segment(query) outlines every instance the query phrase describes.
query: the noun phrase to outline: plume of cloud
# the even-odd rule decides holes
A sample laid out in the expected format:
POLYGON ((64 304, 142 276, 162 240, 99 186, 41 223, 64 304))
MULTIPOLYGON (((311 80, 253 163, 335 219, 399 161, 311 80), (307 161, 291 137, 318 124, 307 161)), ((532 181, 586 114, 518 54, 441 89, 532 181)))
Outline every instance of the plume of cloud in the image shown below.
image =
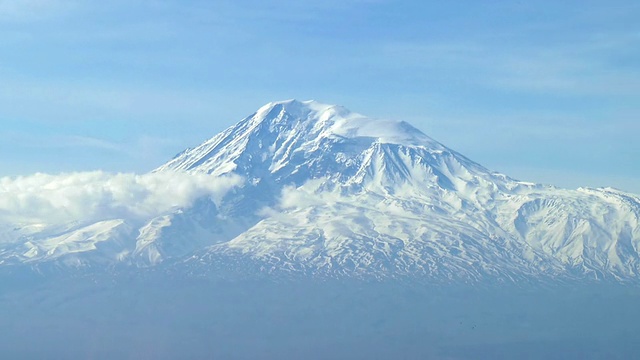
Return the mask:
POLYGON ((178 208, 190 207, 196 199, 207 196, 218 202, 232 188, 240 184, 242 180, 238 176, 215 177, 204 174, 190 174, 178 172, 159 172, 140 175, 128 173, 113 174, 100 171, 52 175, 40 173, 22 177, 8 177, 0 178, 0 223, 39 223, 52 224, 76 221, 84 222, 118 218, 122 218, 135 221, 148 219, 178 208))

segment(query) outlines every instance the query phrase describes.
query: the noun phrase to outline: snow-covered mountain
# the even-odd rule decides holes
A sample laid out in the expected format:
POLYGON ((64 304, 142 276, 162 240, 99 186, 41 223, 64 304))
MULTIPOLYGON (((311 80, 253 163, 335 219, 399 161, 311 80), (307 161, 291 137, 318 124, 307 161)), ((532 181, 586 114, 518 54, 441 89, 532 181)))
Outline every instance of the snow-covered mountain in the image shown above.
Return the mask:
POLYGON ((291 100, 267 104, 248 117, 195 148, 186 150, 154 172, 184 172, 215 177, 234 175, 244 180, 220 199, 200 198, 190 207, 179 208, 140 223, 126 218, 60 226, 0 226, 0 264, 59 264, 76 266, 125 265, 136 267, 167 266, 199 272, 240 270, 267 273, 302 273, 323 276, 416 276, 424 278, 475 280, 490 278, 511 279, 550 277, 640 279, 640 197, 609 188, 568 190, 518 181, 489 170, 437 142, 405 122, 370 119, 341 107, 310 101, 291 100))

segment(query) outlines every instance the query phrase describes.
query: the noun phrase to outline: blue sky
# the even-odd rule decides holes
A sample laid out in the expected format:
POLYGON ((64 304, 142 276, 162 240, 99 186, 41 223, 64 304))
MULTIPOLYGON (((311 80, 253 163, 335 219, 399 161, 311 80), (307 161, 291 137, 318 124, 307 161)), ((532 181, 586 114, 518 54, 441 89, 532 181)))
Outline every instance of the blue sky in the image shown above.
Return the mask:
POLYGON ((94 170, 147 172, 187 147, 197 145, 270 101, 297 98, 339 104, 366 115, 409 121, 432 137, 485 166, 517 178, 572 188, 580 186, 612 186, 640 194, 640 1, 437 1, 333 0, 319 2, 286 0, 262 1, 176 1, 0 0, 0 176, 94 170))

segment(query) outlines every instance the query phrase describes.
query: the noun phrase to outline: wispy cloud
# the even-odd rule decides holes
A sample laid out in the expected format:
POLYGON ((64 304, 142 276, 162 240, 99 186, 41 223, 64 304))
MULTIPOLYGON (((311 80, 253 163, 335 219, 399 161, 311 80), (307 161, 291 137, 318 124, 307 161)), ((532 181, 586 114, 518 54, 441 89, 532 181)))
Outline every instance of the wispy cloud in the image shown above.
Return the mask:
POLYGON ((523 44, 511 47, 495 43, 463 42, 432 43, 428 42, 400 42, 383 44, 379 51, 391 66, 421 69, 423 74, 430 74, 439 70, 449 75, 452 79, 461 78, 480 87, 491 87, 511 90, 564 95, 633 95, 640 92, 640 68, 630 63, 631 59, 637 58, 638 54, 630 53, 629 49, 640 49, 640 37, 627 33, 621 34, 602 35, 594 39, 587 39, 571 44, 539 45, 523 44))
POLYGON ((61 137, 54 138, 54 142, 50 146, 70 147, 89 148, 93 148, 119 152, 123 151, 123 145, 97 138, 85 136, 63 136, 61 137))
MULTIPOLYGON (((27 132, 12 132, 0 132, 0 139, 6 148, 12 148, 18 151, 43 151, 47 153, 56 152, 60 150, 68 150, 72 153, 83 154, 97 152, 102 152, 110 156, 124 158, 152 167, 156 166, 165 161, 174 153, 186 145, 176 139, 153 136, 144 134, 129 140, 117 141, 96 137, 76 135, 46 134, 38 134, 27 132)), ((101 164, 93 164, 100 168, 101 164)))
POLYGON ((218 98, 216 92, 193 89, 154 88, 150 86, 136 86, 126 83, 57 81, 50 79, 35 79, 27 77, 13 77, 0 73, 2 80, 0 84, 0 104, 6 117, 14 112, 21 114, 26 114, 44 121, 50 118, 58 122, 62 116, 68 119, 95 117, 94 114, 117 114, 129 117, 144 118, 154 115, 172 115, 187 118, 194 114, 213 113, 215 108, 222 105, 213 101, 218 98), (37 107, 31 106, 38 103, 37 107))
POLYGON ((63 14, 71 10, 77 5, 77 1, 73 0, 0 0, 0 22, 17 22, 34 21, 63 14))
MULTIPOLYGON (((493 71, 496 75, 495 84, 510 89, 552 93, 564 95, 603 95, 608 96, 637 94, 640 90, 640 69, 620 66, 615 58, 617 52, 621 48, 602 48, 598 43, 577 45, 571 48, 553 49, 528 49, 519 54, 508 54, 501 58, 495 58, 497 68, 493 71)), ((640 40, 637 44, 627 46, 640 46, 640 40)))

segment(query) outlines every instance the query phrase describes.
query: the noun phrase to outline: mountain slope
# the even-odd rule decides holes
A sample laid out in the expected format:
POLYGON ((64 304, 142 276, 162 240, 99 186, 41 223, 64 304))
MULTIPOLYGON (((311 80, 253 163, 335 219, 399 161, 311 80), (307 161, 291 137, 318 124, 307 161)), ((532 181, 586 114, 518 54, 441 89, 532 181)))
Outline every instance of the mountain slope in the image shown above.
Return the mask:
POLYGON ((610 188, 567 190, 521 182, 491 171, 435 141, 407 123, 371 119, 339 107, 308 101, 291 100, 266 104, 255 113, 195 148, 188 149, 154 171, 239 176, 245 181, 217 201, 203 197, 189 208, 177 209, 141 224, 119 219, 73 228, 51 237, 37 231, 12 238, 11 231, 1 233, 10 245, 0 249, 1 262, 57 261, 93 264, 106 258, 113 263, 152 267, 161 263, 203 272, 234 267, 249 271, 302 273, 333 276, 424 276, 435 279, 511 279, 551 277, 638 279, 640 230, 640 198, 610 188), (33 249, 50 252, 54 249, 67 249, 52 256, 31 255, 33 249), (113 244, 110 251, 104 250, 106 243, 113 244))

